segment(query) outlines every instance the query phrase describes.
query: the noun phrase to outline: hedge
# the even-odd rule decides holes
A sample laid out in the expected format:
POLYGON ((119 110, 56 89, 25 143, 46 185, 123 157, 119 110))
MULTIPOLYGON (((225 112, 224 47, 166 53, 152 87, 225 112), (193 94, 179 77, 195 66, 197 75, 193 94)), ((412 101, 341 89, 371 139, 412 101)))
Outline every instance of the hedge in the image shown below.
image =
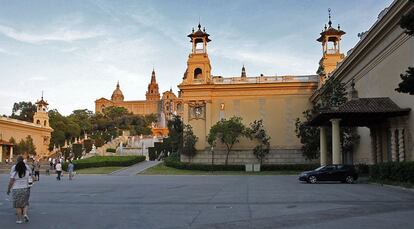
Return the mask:
MULTIPOLYGON (((222 165, 200 164, 196 164, 184 162, 179 161, 178 157, 171 156, 164 159, 164 163, 166 166, 171 167, 178 169, 190 170, 211 171, 245 171, 245 165, 222 165)), ((279 165, 261 165, 261 171, 297 171, 312 170, 320 166, 319 165, 313 164, 283 164, 279 165)))
POLYGON ((150 161, 153 161, 157 159, 157 155, 154 147, 148 147, 148 156, 150 161))
POLYGON ((112 148, 107 148, 106 151, 107 152, 115 153, 116 151, 116 149, 112 148))
POLYGON ((392 181, 408 183, 414 184, 414 162, 412 161, 410 162, 391 162, 381 163, 373 165, 370 166, 370 179, 377 181, 392 181))
MULTIPOLYGON (((72 161, 75 167, 75 169, 80 169, 96 167, 120 166, 128 166, 141 162, 145 160, 145 156, 96 156, 85 159, 77 160, 72 161)), ((66 172, 68 163, 63 163, 63 168, 66 172)))

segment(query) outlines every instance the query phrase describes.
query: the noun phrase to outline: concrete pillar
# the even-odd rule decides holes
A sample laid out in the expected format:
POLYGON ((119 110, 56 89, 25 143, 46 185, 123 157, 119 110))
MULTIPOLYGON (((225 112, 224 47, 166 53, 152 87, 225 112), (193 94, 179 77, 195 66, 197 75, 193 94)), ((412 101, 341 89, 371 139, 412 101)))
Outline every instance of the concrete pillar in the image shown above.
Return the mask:
POLYGON ((401 162, 405 160, 405 152, 404 135, 404 128, 398 128, 398 142, 399 150, 398 148, 399 154, 399 161, 401 162))
POLYGON ((323 166, 327 164, 327 148, 326 131, 326 127, 322 127, 318 128, 320 129, 320 165, 323 166))
POLYGON ((396 139, 396 129, 394 128, 390 128, 390 133, 391 147, 391 151, 392 161, 395 162, 398 160, 397 150, 396 139))
POLYGON ((382 133, 381 128, 378 128, 376 131, 376 153, 377 163, 381 163, 383 162, 382 153, 382 133))
POLYGON ((340 119, 331 119, 332 127, 332 158, 333 164, 341 164, 342 162, 341 148, 340 135, 340 119))
POLYGON ((377 152, 376 145, 377 144, 376 141, 377 141, 375 131, 377 131, 373 128, 370 128, 371 145, 371 158, 372 164, 377 164, 377 160, 376 153, 377 152))
POLYGON ((3 154, 3 147, 4 146, 0 145, 0 162, 2 162, 3 154))
POLYGON ((9 161, 12 161, 13 157, 13 154, 14 146, 11 146, 10 149, 10 154, 9 161))

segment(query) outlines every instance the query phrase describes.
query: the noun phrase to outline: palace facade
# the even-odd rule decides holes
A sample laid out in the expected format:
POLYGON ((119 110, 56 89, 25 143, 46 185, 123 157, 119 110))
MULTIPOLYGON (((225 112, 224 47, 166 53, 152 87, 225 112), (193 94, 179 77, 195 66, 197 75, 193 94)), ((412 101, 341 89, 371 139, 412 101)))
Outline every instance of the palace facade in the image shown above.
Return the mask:
POLYGON ((21 140, 25 140, 28 135, 33 139, 33 143, 36 148, 37 157, 41 158, 49 154, 48 148, 53 130, 49 125, 49 119, 48 115, 47 110, 48 103, 43 98, 36 102, 37 110, 34 115, 33 119, 33 123, 4 117, 0 117, 0 162, 4 161, 7 157, 9 159, 13 158, 13 149, 14 145, 8 141, 13 137, 18 144, 21 140))
POLYGON ((168 134, 165 123, 165 120, 169 120, 174 115, 182 115, 182 100, 176 96, 171 89, 162 93, 162 98, 159 92, 158 84, 156 78, 155 70, 152 70, 151 79, 146 94, 146 100, 132 100, 126 101, 120 88, 119 81, 117 84, 115 89, 112 94, 111 99, 102 98, 95 100, 95 112, 100 113, 107 107, 123 107, 133 114, 142 115, 156 114, 159 122, 152 127, 153 135, 161 137, 168 134))
MULTIPOLYGON (((221 119, 227 119, 233 116, 240 116, 246 126, 255 120, 263 120, 264 126, 270 138, 271 152, 265 160, 265 164, 306 163, 301 151, 301 145, 295 133, 295 119, 301 116, 303 111, 310 107, 309 98, 318 86, 318 75, 254 76, 249 76, 244 65, 239 76, 226 77, 213 75, 207 46, 211 41, 210 36, 199 24, 197 30, 193 30, 189 37, 193 48, 189 55, 183 80, 178 86, 181 91, 181 98, 184 105, 183 116, 184 123, 191 125, 198 140, 196 147, 198 151, 191 161, 195 163, 211 163, 212 158, 209 145, 206 140, 211 127, 221 119)), ((257 163, 252 151, 257 143, 243 138, 234 148, 234 152, 229 155, 229 164, 257 163)), ((224 163, 225 153, 224 146, 218 145, 214 150, 215 154, 214 163, 224 163)), ((184 156, 181 156, 183 161, 190 160, 184 156)))

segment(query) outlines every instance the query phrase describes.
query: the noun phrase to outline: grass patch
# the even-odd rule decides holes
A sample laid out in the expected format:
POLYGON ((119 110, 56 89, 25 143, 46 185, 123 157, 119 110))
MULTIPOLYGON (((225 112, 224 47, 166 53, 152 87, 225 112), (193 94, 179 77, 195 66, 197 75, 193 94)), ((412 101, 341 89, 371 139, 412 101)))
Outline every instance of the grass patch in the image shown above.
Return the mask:
POLYGON ((297 175, 301 172, 297 171, 268 171, 256 172, 234 171, 216 171, 210 172, 212 171, 192 170, 180 169, 169 167, 165 165, 161 163, 157 165, 144 171, 145 172, 138 174, 141 175, 297 175))
POLYGON ((108 174, 120 169, 125 168, 125 167, 116 166, 112 166, 110 167, 102 167, 88 168, 77 170, 76 171, 77 174, 108 174))

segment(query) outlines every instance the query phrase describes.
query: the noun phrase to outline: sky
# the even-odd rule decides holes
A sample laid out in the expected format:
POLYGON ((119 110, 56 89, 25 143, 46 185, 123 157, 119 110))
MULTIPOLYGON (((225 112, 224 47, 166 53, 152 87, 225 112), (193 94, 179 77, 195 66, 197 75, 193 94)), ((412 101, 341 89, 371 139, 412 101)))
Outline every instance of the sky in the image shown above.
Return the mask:
POLYGON ((177 86, 182 79, 191 45, 187 36, 199 22, 211 36, 211 41, 207 47, 212 67, 212 74, 226 77, 239 76, 244 63, 248 76, 269 75, 304 75, 315 74, 321 54, 321 45, 316 40, 323 27, 328 21, 328 7, 332 12, 332 21, 336 28, 338 23, 346 33, 343 37, 341 47, 345 53, 359 41, 357 34, 367 30, 372 26, 381 10, 390 5, 393 0, 225 0, 193 0, 120 1, 88 0, 54 0, 12 1, 0 0, 0 114, 10 115, 14 102, 25 101, 36 101, 44 90, 44 97, 49 103, 49 109, 56 109, 64 115, 69 115, 73 110, 85 108, 94 111, 94 101, 100 97, 110 98, 118 80, 126 100, 143 100, 154 67, 161 93, 171 88, 177 93, 177 86))

